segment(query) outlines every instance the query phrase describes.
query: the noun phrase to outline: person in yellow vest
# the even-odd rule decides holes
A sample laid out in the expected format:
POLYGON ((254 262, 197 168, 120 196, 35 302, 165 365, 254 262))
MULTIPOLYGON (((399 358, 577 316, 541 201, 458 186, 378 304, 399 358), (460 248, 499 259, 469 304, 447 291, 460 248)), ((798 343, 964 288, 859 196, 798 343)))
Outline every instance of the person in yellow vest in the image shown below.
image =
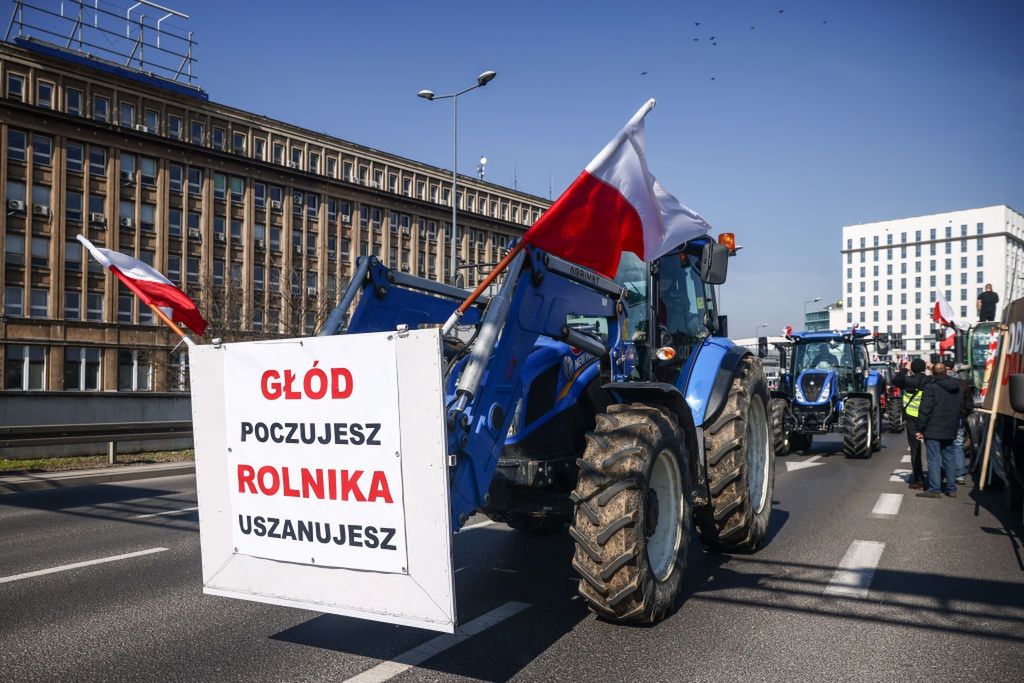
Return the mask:
POLYGON ((927 366, 924 360, 916 357, 910 364, 910 373, 903 369, 893 377, 893 384, 900 389, 905 419, 906 431, 911 458, 912 472, 909 482, 910 489, 922 489, 924 482, 921 449, 922 442, 915 437, 918 431, 918 420, 924 387, 932 378, 926 374, 927 366))

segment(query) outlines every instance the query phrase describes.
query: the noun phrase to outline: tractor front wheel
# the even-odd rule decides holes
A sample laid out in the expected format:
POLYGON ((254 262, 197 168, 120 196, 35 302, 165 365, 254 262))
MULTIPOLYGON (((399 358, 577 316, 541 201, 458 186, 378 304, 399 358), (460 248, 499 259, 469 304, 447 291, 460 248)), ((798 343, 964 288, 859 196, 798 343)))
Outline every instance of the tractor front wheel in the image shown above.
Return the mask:
POLYGON ((887 400, 886 407, 886 417, 889 427, 890 433, 901 433, 904 429, 904 416, 901 399, 891 397, 887 400))
POLYGON ((865 398, 849 398, 845 400, 844 413, 844 432, 843 447, 844 455, 848 458, 869 458, 872 453, 875 439, 873 434, 874 420, 871 401, 865 398))
POLYGON ((775 460, 766 403, 767 387, 761 364, 749 357, 741 360, 735 372, 727 400, 718 417, 705 432, 708 483, 711 496, 711 504, 699 509, 696 516, 698 535, 706 546, 726 552, 752 552, 761 546, 765 539, 772 506, 775 460))
POLYGON ((652 623, 661 620, 673 606, 680 592, 690 536, 690 509, 686 494, 686 455, 684 436, 670 411, 639 403, 613 405, 596 417, 596 430, 587 434, 577 487, 570 496, 576 505, 574 522, 568 531, 577 544, 572 564, 580 576, 579 591, 595 613, 614 621, 652 623))

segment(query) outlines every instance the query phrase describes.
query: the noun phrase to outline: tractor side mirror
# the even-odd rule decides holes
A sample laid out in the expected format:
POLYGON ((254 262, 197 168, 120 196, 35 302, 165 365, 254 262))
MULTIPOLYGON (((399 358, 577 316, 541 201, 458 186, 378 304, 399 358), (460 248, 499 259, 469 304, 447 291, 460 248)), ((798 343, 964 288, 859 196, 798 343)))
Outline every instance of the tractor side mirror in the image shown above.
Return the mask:
POLYGON ((877 350, 879 355, 887 355, 890 351, 890 344, 886 341, 879 341, 876 345, 877 350))
POLYGON ((1024 413, 1024 374, 1012 374, 1009 378, 1009 397, 1011 406, 1014 411, 1018 413, 1024 413))
POLYGON ((726 246, 710 240, 703 248, 700 261, 700 271, 702 282, 713 285, 719 285, 725 283, 727 274, 729 254, 729 250, 726 246))
POLYGON ((763 336, 758 338, 757 342, 758 344, 758 349, 757 354, 759 358, 768 358, 768 338, 763 336))
POLYGON ((718 333, 723 337, 728 337, 728 315, 719 315, 718 318, 718 333))

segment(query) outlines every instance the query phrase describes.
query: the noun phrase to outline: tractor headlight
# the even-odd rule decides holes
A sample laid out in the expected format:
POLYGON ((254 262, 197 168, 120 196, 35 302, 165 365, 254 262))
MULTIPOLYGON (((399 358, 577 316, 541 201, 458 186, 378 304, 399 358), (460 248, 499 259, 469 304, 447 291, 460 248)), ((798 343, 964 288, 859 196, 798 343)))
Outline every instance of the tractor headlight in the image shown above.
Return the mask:
POLYGON ((831 383, 826 383, 823 388, 819 396, 819 401, 823 402, 828 400, 830 396, 831 390, 831 383))
POLYGON ((802 402, 806 402, 805 397, 799 384, 795 384, 795 394, 798 401, 802 402))

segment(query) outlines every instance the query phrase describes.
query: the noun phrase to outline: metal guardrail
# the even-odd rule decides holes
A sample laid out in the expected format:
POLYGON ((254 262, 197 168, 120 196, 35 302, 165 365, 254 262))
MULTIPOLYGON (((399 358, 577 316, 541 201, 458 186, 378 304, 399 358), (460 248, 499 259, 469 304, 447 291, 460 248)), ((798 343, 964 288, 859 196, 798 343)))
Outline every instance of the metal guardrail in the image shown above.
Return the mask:
POLYGON ((147 421, 149 422, 36 425, 0 426, 0 448, 24 447, 54 445, 103 443, 108 443, 108 460, 113 464, 116 459, 116 444, 120 441, 140 441, 173 438, 191 438, 193 434, 192 421, 147 421))

